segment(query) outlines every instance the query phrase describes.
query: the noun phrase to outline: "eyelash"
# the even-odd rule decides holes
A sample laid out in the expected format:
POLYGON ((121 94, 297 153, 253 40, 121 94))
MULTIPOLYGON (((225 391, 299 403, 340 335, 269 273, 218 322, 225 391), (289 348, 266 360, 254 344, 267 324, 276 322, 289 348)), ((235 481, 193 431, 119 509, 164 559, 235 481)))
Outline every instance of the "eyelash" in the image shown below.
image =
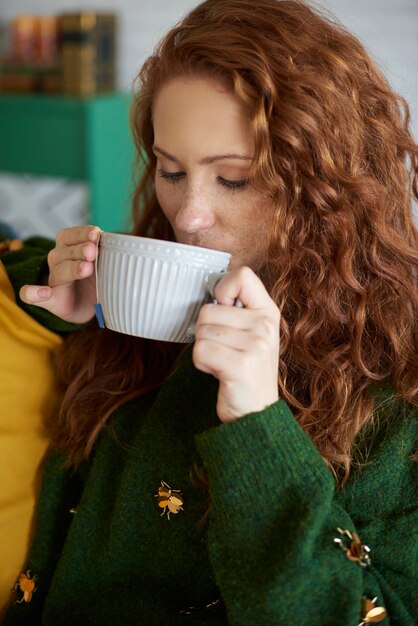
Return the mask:
POLYGON ((183 172, 178 172, 170 173, 162 169, 159 169, 157 173, 158 173, 159 177, 172 183, 176 183, 180 181, 184 174, 183 172))
MULTIPOLYGON (((216 177, 219 184, 229 190, 233 191, 243 189, 248 186, 249 182, 248 179, 244 179, 236 181, 232 181, 225 179, 221 177, 216 177)), ((175 172, 171 173, 166 171, 160 168, 157 173, 159 177, 173 184, 175 184, 181 180, 186 173, 180 172, 175 172)))

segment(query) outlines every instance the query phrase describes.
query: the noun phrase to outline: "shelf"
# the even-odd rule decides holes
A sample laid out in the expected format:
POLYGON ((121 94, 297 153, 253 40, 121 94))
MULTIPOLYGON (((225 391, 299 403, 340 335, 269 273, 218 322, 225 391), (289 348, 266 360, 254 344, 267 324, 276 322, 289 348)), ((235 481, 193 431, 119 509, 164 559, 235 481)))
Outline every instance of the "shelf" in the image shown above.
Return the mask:
POLYGON ((132 167, 134 155, 134 148, 129 129, 129 117, 130 95, 122 92, 83 98, 61 96, 0 94, 0 171, 6 172, 84 180, 88 182, 90 189, 90 221, 106 230, 124 230, 130 210, 130 202, 132 190, 132 167))

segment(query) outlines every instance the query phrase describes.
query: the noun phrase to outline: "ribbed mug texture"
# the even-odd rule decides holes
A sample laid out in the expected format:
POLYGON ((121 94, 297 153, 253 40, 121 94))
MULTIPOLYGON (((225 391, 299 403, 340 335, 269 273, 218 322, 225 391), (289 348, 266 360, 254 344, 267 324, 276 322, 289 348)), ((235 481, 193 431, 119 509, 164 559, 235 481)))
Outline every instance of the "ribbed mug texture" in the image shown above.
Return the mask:
POLYGON ((182 244, 126 235, 101 232, 97 271, 97 283, 98 301, 102 307, 106 327, 119 332, 140 337, 183 343, 193 342, 194 335, 190 330, 196 321, 200 308, 207 297, 207 278, 210 273, 226 271, 230 257, 229 253, 182 244))

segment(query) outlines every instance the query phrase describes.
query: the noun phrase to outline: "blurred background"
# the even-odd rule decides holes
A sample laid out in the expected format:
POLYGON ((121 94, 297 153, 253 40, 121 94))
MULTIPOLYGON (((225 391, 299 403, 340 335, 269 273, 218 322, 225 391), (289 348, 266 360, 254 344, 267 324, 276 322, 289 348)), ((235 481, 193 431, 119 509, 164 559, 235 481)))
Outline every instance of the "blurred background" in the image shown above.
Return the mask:
MULTIPOLYGON (((129 93, 135 74, 161 36, 191 8, 198 3, 193 0, 24 0, 3 1, 0 7, 0 219, 1 227, 22 238, 36 234, 53 237, 59 228, 80 223, 94 223, 106 230, 123 230, 129 226, 129 210, 132 181, 133 150, 128 125, 129 93), (59 32, 60 49, 56 50, 59 32)), ((329 11, 360 38, 387 76, 392 85, 410 103, 413 132, 418 139, 418 0, 320 0, 316 5, 329 11)))

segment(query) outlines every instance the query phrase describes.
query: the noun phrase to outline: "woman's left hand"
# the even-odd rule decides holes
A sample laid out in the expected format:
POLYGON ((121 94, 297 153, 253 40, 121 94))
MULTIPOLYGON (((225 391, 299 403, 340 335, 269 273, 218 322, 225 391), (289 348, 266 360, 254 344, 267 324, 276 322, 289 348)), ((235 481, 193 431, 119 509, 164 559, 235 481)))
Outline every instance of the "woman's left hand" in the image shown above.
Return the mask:
POLYGON ((196 325, 196 339, 193 351, 193 360, 196 368, 204 372, 211 374, 219 380, 219 387, 217 405, 217 413, 221 422, 231 422, 249 413, 263 410, 278 399, 279 327, 280 319, 280 311, 270 297, 261 281, 249 267, 241 267, 225 275, 215 287, 215 296, 218 304, 207 304, 202 307, 196 325), (241 301, 244 308, 234 307, 237 298, 241 301))

